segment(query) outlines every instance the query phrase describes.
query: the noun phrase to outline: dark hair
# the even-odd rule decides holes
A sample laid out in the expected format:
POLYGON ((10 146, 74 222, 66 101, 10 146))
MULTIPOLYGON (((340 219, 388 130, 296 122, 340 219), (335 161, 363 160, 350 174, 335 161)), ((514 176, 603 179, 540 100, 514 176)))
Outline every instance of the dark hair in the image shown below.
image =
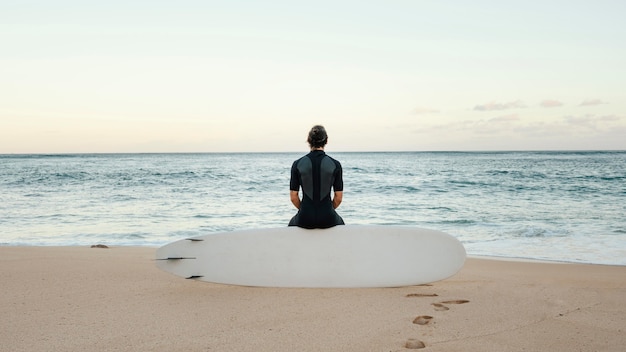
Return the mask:
POLYGON ((323 147, 326 145, 328 137, 325 128, 321 125, 317 125, 312 127, 309 133, 307 141, 312 148, 318 148, 323 147))

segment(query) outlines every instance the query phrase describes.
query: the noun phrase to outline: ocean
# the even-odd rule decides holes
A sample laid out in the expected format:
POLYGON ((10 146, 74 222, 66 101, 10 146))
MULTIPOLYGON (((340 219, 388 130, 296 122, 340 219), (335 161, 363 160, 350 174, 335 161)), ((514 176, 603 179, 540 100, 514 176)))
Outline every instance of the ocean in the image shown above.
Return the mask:
MULTIPOLYGON (((335 153, 327 152, 343 164, 344 198, 338 211, 347 224, 409 225, 444 231, 458 238, 464 245, 469 255, 617 265, 626 265, 626 151, 552 152, 365 152, 335 153)), ((283 227, 296 212, 289 200, 289 180, 291 163, 303 153, 101 154, 19 155, 0 155, 0 246, 65 246, 103 244, 114 246, 159 246, 186 237, 241 229, 283 227)))

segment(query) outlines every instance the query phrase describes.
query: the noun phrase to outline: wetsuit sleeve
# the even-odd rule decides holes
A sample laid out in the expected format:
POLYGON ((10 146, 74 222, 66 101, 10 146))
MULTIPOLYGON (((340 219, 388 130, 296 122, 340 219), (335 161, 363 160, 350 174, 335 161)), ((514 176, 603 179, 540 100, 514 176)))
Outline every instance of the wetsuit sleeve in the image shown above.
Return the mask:
POLYGON ((337 161, 335 161, 336 165, 335 176, 333 187, 334 192, 342 192, 343 190, 342 165, 337 161))
POLYGON ((300 181, 299 172, 297 166, 297 162, 299 161, 295 161, 292 165, 291 171, 290 186, 290 190, 293 191, 299 191, 300 185, 300 181))

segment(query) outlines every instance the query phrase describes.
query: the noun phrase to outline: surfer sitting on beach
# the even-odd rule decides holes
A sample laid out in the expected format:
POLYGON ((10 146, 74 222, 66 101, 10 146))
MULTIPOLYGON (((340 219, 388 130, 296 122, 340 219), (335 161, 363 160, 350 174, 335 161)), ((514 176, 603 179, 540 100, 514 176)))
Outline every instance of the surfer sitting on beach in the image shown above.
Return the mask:
POLYGON ((290 194, 291 201, 299 212, 289 221, 289 226, 297 226, 305 228, 328 228, 337 225, 344 225, 344 221, 335 210, 342 203, 343 189, 342 168, 340 162, 325 154, 324 148, 328 141, 328 137, 325 128, 320 125, 315 125, 310 131, 307 140, 311 149, 310 153, 295 161, 291 167, 290 194), (302 200, 299 196, 300 187, 302 188, 302 200), (333 196, 331 199, 331 190, 333 190, 333 196))

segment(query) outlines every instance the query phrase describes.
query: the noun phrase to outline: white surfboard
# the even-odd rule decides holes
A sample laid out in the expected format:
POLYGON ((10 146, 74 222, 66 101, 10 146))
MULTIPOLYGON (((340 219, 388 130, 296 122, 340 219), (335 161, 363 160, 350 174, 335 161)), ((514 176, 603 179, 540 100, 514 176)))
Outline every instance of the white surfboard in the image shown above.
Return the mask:
POLYGON ((445 279, 457 273, 463 266, 466 256, 465 248, 455 237, 442 232, 414 227, 367 225, 347 225, 324 229, 310 230, 294 227, 248 230, 211 234, 177 241, 159 248, 156 253, 157 266, 166 271, 185 278, 232 285, 278 287, 396 287, 423 284, 445 279))

